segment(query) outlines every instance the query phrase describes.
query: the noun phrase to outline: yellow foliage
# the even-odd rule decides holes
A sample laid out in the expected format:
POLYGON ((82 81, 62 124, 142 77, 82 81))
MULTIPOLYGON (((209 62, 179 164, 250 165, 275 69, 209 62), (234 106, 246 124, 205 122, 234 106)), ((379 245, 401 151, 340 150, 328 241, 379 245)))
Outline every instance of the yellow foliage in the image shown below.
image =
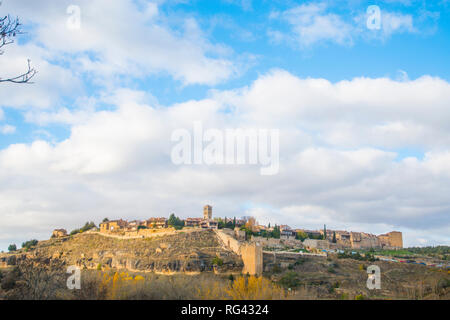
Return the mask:
POLYGON ((247 278, 242 276, 240 276, 234 280, 230 288, 225 290, 228 295, 234 300, 265 300, 280 299, 284 297, 284 292, 281 288, 274 284, 269 280, 262 277, 251 276, 247 278))
POLYGON ((126 290, 122 290, 131 285, 135 285, 144 281, 144 277, 138 275, 134 277, 129 275, 129 273, 123 272, 119 273, 115 272, 113 276, 111 276, 106 273, 103 274, 103 278, 101 284, 101 288, 107 292, 107 297, 114 300, 122 298, 126 298, 126 290))

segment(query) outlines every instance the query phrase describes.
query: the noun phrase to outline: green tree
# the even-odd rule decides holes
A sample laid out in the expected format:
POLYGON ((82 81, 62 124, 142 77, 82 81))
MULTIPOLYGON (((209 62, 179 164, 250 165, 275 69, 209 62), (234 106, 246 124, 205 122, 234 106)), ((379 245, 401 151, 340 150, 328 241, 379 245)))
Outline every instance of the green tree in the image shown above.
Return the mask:
POLYGON ((305 232, 301 231, 298 231, 296 234, 296 239, 303 241, 308 238, 308 236, 305 232))
POLYGON ((280 229, 276 224, 272 232, 272 237, 278 239, 279 239, 281 234, 280 229))
POLYGON ((217 256, 214 259, 213 257, 212 263, 213 265, 222 266, 223 264, 223 260, 221 259, 217 256))
POLYGON ((16 244, 10 244, 8 247, 8 251, 11 252, 16 251, 17 249, 17 248, 16 244))
POLYGON ((336 238, 336 234, 334 231, 333 234, 332 242, 335 243, 337 242, 336 238))
POLYGON ((38 244, 38 240, 34 239, 32 240, 27 241, 23 243, 22 244, 22 248, 23 248, 27 251, 38 244))
POLYGON ((176 214, 172 213, 169 218, 168 221, 168 225, 176 229, 177 230, 182 229, 184 226, 184 221, 175 216, 175 215, 176 214))
POLYGON ((91 221, 92 222, 86 222, 84 226, 78 230, 80 230, 80 232, 84 232, 90 230, 94 228, 96 228, 96 227, 95 223, 91 221))

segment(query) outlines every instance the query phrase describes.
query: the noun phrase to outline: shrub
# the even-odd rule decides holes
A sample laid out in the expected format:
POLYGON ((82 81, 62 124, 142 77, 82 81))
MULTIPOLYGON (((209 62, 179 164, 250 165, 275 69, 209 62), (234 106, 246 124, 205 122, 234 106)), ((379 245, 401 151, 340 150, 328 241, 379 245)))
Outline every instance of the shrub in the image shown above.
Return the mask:
POLYGON ((234 300, 263 300, 280 299, 284 298, 284 292, 281 288, 274 284, 269 280, 265 278, 252 276, 246 277, 241 276, 234 280, 230 288, 224 291, 234 300))
POLYGON ((349 295, 347 294, 349 293, 342 293, 340 297, 341 300, 348 300, 349 295))
POLYGON ((23 248, 27 251, 38 244, 38 240, 34 239, 32 240, 27 241, 23 243, 22 244, 22 248, 23 248))
POLYGON ((365 296, 364 298, 363 294, 360 294, 355 296, 355 300, 365 300, 365 296))
POLYGON ((299 286, 300 285, 300 281, 296 272, 287 272, 287 273, 283 275, 283 276, 279 281, 279 282, 283 287, 288 288, 295 288, 299 286))
POLYGON ((71 237, 72 236, 76 234, 80 233, 80 229, 74 229, 76 230, 72 230, 70 233, 71 237))
POLYGON ((222 266, 223 264, 223 260, 221 259, 217 256, 213 258, 212 263, 213 265, 222 266))
POLYGON ((281 267, 277 264, 278 265, 274 265, 272 269, 272 271, 274 274, 281 273, 282 271, 281 267))

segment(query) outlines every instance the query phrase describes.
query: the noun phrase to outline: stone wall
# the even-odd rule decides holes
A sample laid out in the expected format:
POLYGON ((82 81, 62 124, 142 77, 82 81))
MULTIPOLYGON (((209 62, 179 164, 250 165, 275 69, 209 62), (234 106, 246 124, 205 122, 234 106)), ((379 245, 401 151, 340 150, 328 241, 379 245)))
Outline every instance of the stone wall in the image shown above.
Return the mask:
POLYGON ((220 241, 221 241, 225 248, 227 248, 239 255, 241 254, 240 250, 240 246, 241 246, 238 240, 237 240, 233 237, 234 233, 232 230, 222 229, 220 230, 214 230, 220 241))
POLYGON ((242 242, 235 239, 235 234, 233 230, 223 229, 219 230, 214 230, 217 236, 222 243, 224 247, 232 251, 241 256, 244 263, 243 273, 253 275, 261 275, 263 270, 263 253, 262 246, 258 243, 254 243, 242 242))
POLYGON ((329 249, 330 244, 328 240, 307 239, 306 239, 303 242, 303 246, 307 248, 322 249, 329 249))

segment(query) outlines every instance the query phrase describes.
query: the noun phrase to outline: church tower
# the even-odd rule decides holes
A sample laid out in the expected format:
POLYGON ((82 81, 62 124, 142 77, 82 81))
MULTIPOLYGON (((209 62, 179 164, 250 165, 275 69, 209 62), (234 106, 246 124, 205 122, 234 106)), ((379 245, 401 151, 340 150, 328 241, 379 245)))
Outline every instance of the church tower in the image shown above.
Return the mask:
POLYGON ((204 208, 203 213, 203 217, 205 220, 209 220, 212 219, 212 207, 209 205, 205 205, 204 208))

